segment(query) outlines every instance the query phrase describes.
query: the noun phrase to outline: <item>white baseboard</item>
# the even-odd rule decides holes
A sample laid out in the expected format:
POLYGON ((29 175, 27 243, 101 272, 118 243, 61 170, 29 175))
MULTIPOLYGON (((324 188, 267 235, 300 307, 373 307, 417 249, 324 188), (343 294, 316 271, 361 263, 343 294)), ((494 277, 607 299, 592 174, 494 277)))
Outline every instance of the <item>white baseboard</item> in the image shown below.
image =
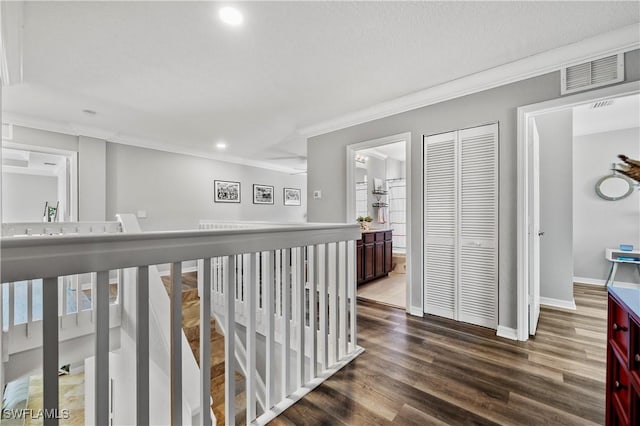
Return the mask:
MULTIPOLYGON (((574 284, 584 284, 589 285, 606 286, 606 280, 590 278, 582 277, 573 277, 574 284)), ((614 284, 615 286, 629 288, 638 288, 640 285, 640 283, 623 282, 615 281, 614 284)))
POLYGON ((423 317, 424 315, 424 313, 421 307, 410 307, 408 311, 409 314, 414 316, 423 317))
POLYGON ((558 299, 544 297, 540 297, 540 304, 547 306, 560 308, 572 310, 576 310, 575 300, 570 300, 570 301, 558 299))
POLYGON ((496 333, 497 336, 500 337, 512 340, 518 340, 517 337, 517 331, 516 329, 498 325, 496 333))

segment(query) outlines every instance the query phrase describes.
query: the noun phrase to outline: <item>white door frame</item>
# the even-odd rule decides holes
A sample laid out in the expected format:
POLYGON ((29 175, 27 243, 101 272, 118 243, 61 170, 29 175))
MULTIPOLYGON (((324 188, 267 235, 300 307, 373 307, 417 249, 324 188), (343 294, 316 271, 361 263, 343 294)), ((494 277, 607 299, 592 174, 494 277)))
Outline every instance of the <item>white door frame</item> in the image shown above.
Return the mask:
POLYGON ((518 340, 528 340, 529 336, 528 314, 529 292, 529 271, 532 266, 529 252, 530 242, 530 213, 533 208, 529 201, 529 188, 533 178, 528 149, 529 121, 536 116, 573 107, 583 104, 605 99, 640 93, 640 81, 636 81, 555 99, 535 104, 523 106, 517 109, 517 262, 517 327, 516 334, 518 340))
MULTIPOLYGON (((399 142, 405 142, 406 204, 406 268, 407 272, 406 277, 406 312, 418 316, 423 316, 423 309, 412 309, 412 279, 411 268, 412 262, 411 239, 412 229, 411 212, 411 132, 402 133, 352 144, 346 146, 346 180, 347 184, 346 191, 346 203, 345 222, 350 223, 354 221, 356 216, 355 207, 355 201, 356 197, 355 192, 355 152, 362 149, 373 148, 382 145, 399 142)), ((419 302, 416 306, 422 306, 422 295, 419 302)))
POLYGON ((65 191, 63 203, 64 203, 64 213, 65 217, 60 221, 77 221, 78 215, 78 152, 61 149, 13 142, 9 140, 2 140, 2 147, 12 149, 45 153, 49 154, 62 155, 69 161, 68 166, 70 167, 65 167, 65 191))

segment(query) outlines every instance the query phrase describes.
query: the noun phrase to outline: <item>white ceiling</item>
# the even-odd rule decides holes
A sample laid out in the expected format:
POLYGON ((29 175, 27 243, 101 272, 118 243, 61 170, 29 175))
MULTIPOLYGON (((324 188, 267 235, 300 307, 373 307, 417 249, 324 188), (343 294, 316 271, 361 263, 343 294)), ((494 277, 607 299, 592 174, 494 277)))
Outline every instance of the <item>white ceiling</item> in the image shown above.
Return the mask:
POLYGON ((593 108, 594 103, 578 106, 573 109, 573 132, 574 136, 584 135, 640 127, 640 95, 633 95, 615 99, 608 105, 603 107, 593 108))
POLYGON ((104 130, 107 140, 146 141, 187 151, 217 155, 214 144, 222 139, 230 144, 225 155, 269 162, 289 167, 304 167, 305 141, 296 130, 433 86, 640 21, 640 2, 237 2, 246 19, 243 27, 231 28, 217 20, 217 2, 26 2, 24 13, 23 58, 24 82, 3 89, 3 111, 11 114, 104 130), (96 115, 83 114, 82 109, 96 110, 96 115))

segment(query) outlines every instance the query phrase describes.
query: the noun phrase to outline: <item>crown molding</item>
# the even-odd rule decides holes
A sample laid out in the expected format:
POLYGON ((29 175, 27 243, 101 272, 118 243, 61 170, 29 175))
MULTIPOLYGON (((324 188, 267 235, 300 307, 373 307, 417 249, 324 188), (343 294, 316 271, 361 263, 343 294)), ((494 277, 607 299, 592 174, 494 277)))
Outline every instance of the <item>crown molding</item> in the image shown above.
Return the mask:
POLYGON ((4 1, 0 3, 0 81, 3 86, 18 84, 22 82, 22 55, 24 12, 24 1, 4 1))
POLYGON ((202 150, 174 145, 143 138, 139 138, 128 135, 99 128, 80 125, 74 123, 52 120, 48 120, 16 113, 2 112, 2 123, 41 130, 77 136, 85 136, 104 140, 108 142, 190 156, 231 163, 291 174, 299 173, 301 169, 290 168, 272 164, 268 162, 228 155, 209 152, 202 150))
POLYGON ((595 58, 630 51, 640 48, 640 24, 633 24, 613 31, 544 52, 473 74, 404 96, 387 101, 329 120, 301 128, 297 131, 305 137, 309 138, 419 108, 468 95, 556 71, 562 68, 586 62, 595 58))

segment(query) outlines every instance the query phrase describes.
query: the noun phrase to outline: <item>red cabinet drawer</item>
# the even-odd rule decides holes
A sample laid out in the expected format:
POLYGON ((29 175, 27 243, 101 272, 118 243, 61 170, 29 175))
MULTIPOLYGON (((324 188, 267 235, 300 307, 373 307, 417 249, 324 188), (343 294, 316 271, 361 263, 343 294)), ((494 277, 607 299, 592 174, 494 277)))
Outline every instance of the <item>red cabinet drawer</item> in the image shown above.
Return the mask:
POLYGON ((380 242, 384 241, 384 232, 376 232, 375 235, 375 240, 376 242, 380 242))
POLYGON ((625 365, 627 364, 629 347, 630 333, 630 329, 629 316, 627 312, 623 307, 619 305, 617 301, 610 297, 609 300, 608 333, 609 338, 617 347, 624 360, 625 365))
POLYGON ((629 361, 630 371, 636 382, 640 384, 640 325, 633 319, 631 319, 630 324, 630 332, 629 361))
POLYGON ((363 235, 363 239, 365 244, 374 242, 374 240, 376 233, 366 233, 364 234, 363 235))
POLYGON ((630 406, 631 384, 630 381, 630 376, 626 366, 622 364, 616 356, 613 353, 611 357, 612 365, 612 374, 610 383, 609 383, 611 395, 611 402, 616 410, 621 414, 621 419, 628 423, 629 419, 628 415, 630 406))

